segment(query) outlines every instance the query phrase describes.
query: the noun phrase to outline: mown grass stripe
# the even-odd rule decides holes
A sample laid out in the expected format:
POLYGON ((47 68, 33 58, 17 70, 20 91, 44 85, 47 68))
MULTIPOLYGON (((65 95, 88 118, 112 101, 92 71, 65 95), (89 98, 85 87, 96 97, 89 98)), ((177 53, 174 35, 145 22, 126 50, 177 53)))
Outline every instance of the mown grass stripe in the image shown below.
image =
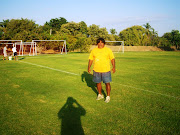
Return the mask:
POLYGON ((45 66, 32 63, 22 61, 18 61, 20 62, 32 65, 45 68, 56 71, 65 73, 73 75, 76 75, 77 77, 78 74, 70 72, 68 72, 66 71, 53 68, 52 68, 45 66))
MULTIPOLYGON (((169 95, 156 92, 152 91, 139 88, 138 88, 131 86, 117 83, 120 85, 131 88, 136 89, 143 91, 149 92, 150 93, 154 93, 154 94, 168 97, 179 99, 179 97, 177 97, 169 95)), ((21 62, 32 65, 45 68, 52 70, 55 70, 56 71, 65 73, 74 75, 78 76, 80 74, 77 74, 70 72, 65 71, 53 68, 52 68, 45 66, 32 63, 21 61, 19 62, 21 62)), ((112 83, 114 83, 113 81, 112 83)))
POLYGON ((177 97, 169 95, 156 92, 152 91, 139 88, 134 87, 132 86, 121 84, 118 83, 119 85, 131 88, 136 89, 143 91, 150 92, 148 93, 153 93, 159 95, 173 98, 180 99, 179 97, 177 97))

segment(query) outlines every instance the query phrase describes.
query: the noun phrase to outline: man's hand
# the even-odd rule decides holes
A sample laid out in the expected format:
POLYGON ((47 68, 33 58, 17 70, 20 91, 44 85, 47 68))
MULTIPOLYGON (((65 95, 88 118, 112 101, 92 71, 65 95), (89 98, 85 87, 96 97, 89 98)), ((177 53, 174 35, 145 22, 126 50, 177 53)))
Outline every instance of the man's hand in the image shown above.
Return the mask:
POLYGON ((91 73, 91 69, 89 67, 88 69, 88 73, 90 74, 91 73))
POLYGON ((112 73, 115 73, 116 72, 115 68, 112 68, 112 73))
POLYGON ((116 70, 115 69, 115 59, 112 59, 111 61, 113 68, 112 67, 112 71, 114 74, 116 70))

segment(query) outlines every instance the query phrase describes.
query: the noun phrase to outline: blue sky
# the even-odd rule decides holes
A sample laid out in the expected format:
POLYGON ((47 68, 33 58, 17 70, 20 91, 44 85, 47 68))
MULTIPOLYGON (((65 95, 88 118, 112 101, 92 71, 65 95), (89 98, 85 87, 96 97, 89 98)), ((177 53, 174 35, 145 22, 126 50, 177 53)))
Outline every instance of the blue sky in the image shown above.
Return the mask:
POLYGON ((70 23, 71 21, 78 22, 83 21, 89 26, 93 24, 99 25, 101 28, 106 27, 108 31, 112 28, 116 29, 117 33, 125 29, 134 25, 141 25, 148 23, 158 32, 159 36, 162 36, 164 33, 169 32, 174 29, 180 31, 180 7, 179 9, 180 1, 178 0, 0 0, 1 7, 0 8, 0 21, 7 19, 17 19, 24 18, 31 19, 38 24, 43 25, 47 21, 53 18, 65 17, 70 23))

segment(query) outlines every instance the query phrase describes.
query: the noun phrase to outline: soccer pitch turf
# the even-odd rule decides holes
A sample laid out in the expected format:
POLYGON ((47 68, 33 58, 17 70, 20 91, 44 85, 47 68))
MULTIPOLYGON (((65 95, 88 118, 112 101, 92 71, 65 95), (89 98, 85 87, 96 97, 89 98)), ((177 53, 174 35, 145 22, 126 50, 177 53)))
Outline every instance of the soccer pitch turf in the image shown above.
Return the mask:
MULTIPOLYGON (((96 101, 97 92, 95 84, 92 81, 92 75, 87 73, 88 53, 72 53, 65 55, 55 54, 57 55, 44 55, 19 57, 19 61, 4 61, 0 58, 0 83, 1 121, 0 134, 4 135, 15 134, 21 135, 28 134, 59 134, 63 135, 74 134, 96 135, 143 134, 179 134, 180 116, 180 52, 127 52, 123 53, 115 53, 116 65, 116 73, 112 74, 111 93, 111 101, 105 104, 104 100, 96 101)), ((103 84, 103 94, 106 95, 105 87, 103 84)))

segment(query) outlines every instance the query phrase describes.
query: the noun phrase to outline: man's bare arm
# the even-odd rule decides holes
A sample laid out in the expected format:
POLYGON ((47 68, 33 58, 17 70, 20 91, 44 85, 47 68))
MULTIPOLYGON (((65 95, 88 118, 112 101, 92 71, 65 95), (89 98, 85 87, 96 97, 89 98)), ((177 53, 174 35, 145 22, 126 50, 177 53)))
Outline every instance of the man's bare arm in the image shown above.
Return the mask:
POLYGON ((91 73, 91 69, 90 69, 93 62, 93 60, 89 60, 88 67, 88 73, 91 73))
POLYGON ((113 68, 112 67, 112 72, 115 73, 116 72, 115 67, 115 59, 112 59, 111 61, 113 68))

